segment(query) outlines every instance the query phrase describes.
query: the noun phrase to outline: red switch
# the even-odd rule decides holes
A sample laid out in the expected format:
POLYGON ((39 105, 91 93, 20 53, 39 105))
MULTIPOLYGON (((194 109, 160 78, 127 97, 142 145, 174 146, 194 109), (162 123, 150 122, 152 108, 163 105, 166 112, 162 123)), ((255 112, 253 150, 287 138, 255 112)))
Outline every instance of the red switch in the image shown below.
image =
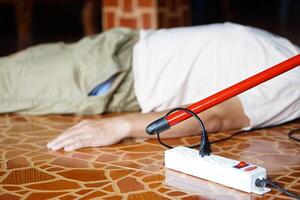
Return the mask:
POLYGON ((233 167, 236 167, 234 168, 240 169, 249 165, 250 164, 245 163, 247 162, 242 161, 233 167))

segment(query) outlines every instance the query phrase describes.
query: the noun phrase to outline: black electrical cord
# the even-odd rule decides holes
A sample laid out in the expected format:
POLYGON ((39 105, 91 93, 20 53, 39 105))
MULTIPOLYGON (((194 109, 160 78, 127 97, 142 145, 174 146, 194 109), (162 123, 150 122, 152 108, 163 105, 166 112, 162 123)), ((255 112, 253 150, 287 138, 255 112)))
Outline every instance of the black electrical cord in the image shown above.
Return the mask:
MULTIPOLYGON (((166 117, 172 113, 179 110, 182 110, 190 114, 196 118, 196 119, 199 123, 202 129, 202 130, 206 130, 204 124, 200 118, 195 113, 188 109, 184 108, 180 108, 182 107, 178 108, 175 108, 169 111, 164 117, 166 117)), ((168 145, 161 141, 160 137, 160 133, 158 133, 157 136, 159 143, 164 146, 170 149, 175 147, 168 145)), ((195 144, 197 145, 187 146, 189 148, 195 148, 200 146, 200 144, 195 144)))
POLYGON ((268 179, 256 179, 255 184, 258 187, 267 187, 265 186, 270 185, 272 187, 277 189, 281 192, 289 196, 298 200, 300 200, 300 196, 294 193, 287 190, 280 186, 276 183, 272 181, 271 181, 268 179))
MULTIPOLYGON (((247 131, 239 131, 235 132, 232 134, 224 138, 218 139, 210 142, 210 144, 214 144, 228 140, 235 136, 243 134, 252 132, 253 130, 254 129, 247 131)), ((300 139, 294 136, 296 134, 300 134, 300 128, 298 128, 296 129, 290 130, 288 133, 288 137, 291 139, 297 141, 295 142, 300 142, 300 139)), ((173 147, 166 144, 161 141, 160 136, 161 135, 157 134, 158 140, 162 145, 168 148, 173 148, 173 147)), ((197 145, 187 146, 190 148, 196 148, 200 146, 200 144, 195 144, 197 145)), ((175 111, 171 110, 170 112, 165 115, 165 117, 169 115, 171 113, 175 111)), ((205 128, 203 129, 204 125, 202 126, 201 126, 203 131, 205 128)), ((203 123, 199 117, 198 117, 201 122, 203 123)), ((195 112, 194 114, 196 115, 195 112)))
MULTIPOLYGON (((199 151, 199 152, 202 157, 206 155, 210 155, 211 151, 210 144, 204 124, 200 117, 192 111, 186 108, 180 107, 176 108, 175 108, 169 111, 164 117, 166 117, 172 113, 179 110, 183 111, 190 114, 191 115, 198 121, 201 127, 201 140, 200 144, 189 146, 187 147, 190 148, 195 148, 200 146, 199 151)), ((161 141, 159 132, 157 135, 157 138, 160 144, 168 148, 173 148, 172 146, 168 145, 161 141)))
POLYGON ((296 129, 290 130, 288 133, 288 137, 291 139, 296 140, 294 141, 300 142, 300 139, 293 136, 293 135, 298 133, 299 135, 300 131, 300 128, 298 128, 296 129))
MULTIPOLYGON (((190 110, 189 109, 178 107, 180 108, 175 108, 169 111, 164 117, 166 117, 172 113, 178 110, 182 110, 187 112, 193 116, 194 117, 195 117, 198 122, 199 122, 202 129, 202 131, 207 132, 206 130, 203 122, 200 118, 200 117, 190 110)), ((212 141, 210 144, 213 144, 228 140, 235 136, 246 133, 251 132, 249 131, 238 131, 232 134, 227 137, 212 141)), ((160 135, 158 132, 157 137, 157 138, 160 144, 170 149, 175 147, 166 144, 161 140, 160 135)), ((200 144, 195 144, 197 145, 187 146, 189 148, 195 148, 200 147, 200 144)))
MULTIPOLYGON (((239 135, 247 133, 250 133, 254 131, 255 130, 260 130, 258 129, 250 129, 252 130, 243 131, 245 130, 235 132, 232 134, 224 138, 223 138, 216 140, 210 142, 210 144, 213 144, 225 141, 231 139, 231 138, 236 136, 239 135)), ((297 141, 295 142, 300 142, 300 139, 295 137, 295 136, 292 135, 299 134, 300 134, 300 128, 298 128, 296 129, 290 130, 288 133, 288 137, 291 139, 297 141)))
POLYGON ((251 132, 249 131, 239 131, 235 132, 228 136, 224 138, 218 139, 210 142, 210 144, 213 144, 217 143, 231 139, 231 138, 236 136, 239 135, 251 132))
MULTIPOLYGON (((194 116, 201 125, 202 131, 204 130, 206 132, 204 124, 200 118, 195 113, 188 109, 179 107, 181 108, 176 108, 169 111, 165 116, 165 117, 178 110, 183 110, 194 116)), ((235 132, 227 137, 216 140, 210 142, 210 144, 214 144, 228 140, 235 136, 251 132, 255 129, 252 129, 248 131, 239 131, 235 132)), ((291 139, 297 141, 295 142, 300 142, 300 139, 294 136, 296 134, 300 134, 300 128, 295 128, 297 129, 290 130, 288 133, 288 137, 291 139)), ((160 144, 168 148, 173 148, 173 147, 162 142, 158 133, 157 136, 157 137, 160 144)), ((188 146, 188 148, 196 148, 200 146, 200 144, 195 144, 197 145, 188 146)))

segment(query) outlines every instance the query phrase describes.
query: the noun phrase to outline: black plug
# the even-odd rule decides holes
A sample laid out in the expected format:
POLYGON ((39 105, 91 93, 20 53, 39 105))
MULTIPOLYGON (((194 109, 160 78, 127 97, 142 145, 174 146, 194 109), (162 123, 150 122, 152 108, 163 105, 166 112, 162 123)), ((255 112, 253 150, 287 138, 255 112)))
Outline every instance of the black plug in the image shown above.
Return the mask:
POLYGON ((267 183, 266 179, 256 179, 255 182, 255 186, 260 187, 266 187, 267 183))
POLYGON ((285 194, 298 200, 300 200, 300 196, 288 190, 287 190, 280 186, 276 183, 264 178, 260 179, 256 179, 255 182, 255 186, 260 187, 266 187, 268 185, 273 187, 279 190, 279 191, 284 193, 285 194))
POLYGON ((208 137, 207 131, 204 128, 201 133, 201 143, 200 145, 199 154, 202 156, 200 157, 209 156, 212 151, 210 145, 210 143, 208 137))

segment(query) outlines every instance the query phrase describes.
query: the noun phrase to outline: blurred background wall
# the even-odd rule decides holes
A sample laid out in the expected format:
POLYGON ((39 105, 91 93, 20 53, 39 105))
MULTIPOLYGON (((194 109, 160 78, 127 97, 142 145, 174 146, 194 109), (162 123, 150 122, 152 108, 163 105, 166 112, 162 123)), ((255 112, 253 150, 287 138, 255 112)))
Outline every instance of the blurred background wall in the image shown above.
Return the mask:
POLYGON ((0 56, 6 55, 35 44, 59 41, 72 42, 77 40, 86 35, 92 35, 113 27, 120 26, 127 26, 133 28, 163 28, 205 24, 228 21, 259 27, 288 38, 292 41, 300 46, 300 0, 0 0, 0 56))

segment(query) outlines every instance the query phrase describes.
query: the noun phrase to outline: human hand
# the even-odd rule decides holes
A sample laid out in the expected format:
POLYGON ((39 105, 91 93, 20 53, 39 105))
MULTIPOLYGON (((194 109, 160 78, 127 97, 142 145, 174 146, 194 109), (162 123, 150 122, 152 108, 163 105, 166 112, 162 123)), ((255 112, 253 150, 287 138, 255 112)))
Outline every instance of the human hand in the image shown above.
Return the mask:
POLYGON ((115 118, 107 118, 105 119, 89 120, 85 120, 74 126, 68 129, 56 138, 47 144, 47 147, 55 151, 60 149, 64 149, 65 151, 69 151, 85 147, 89 147, 106 146, 111 145, 117 143, 123 139, 128 136, 130 127, 128 123, 124 120, 119 119, 115 118))

